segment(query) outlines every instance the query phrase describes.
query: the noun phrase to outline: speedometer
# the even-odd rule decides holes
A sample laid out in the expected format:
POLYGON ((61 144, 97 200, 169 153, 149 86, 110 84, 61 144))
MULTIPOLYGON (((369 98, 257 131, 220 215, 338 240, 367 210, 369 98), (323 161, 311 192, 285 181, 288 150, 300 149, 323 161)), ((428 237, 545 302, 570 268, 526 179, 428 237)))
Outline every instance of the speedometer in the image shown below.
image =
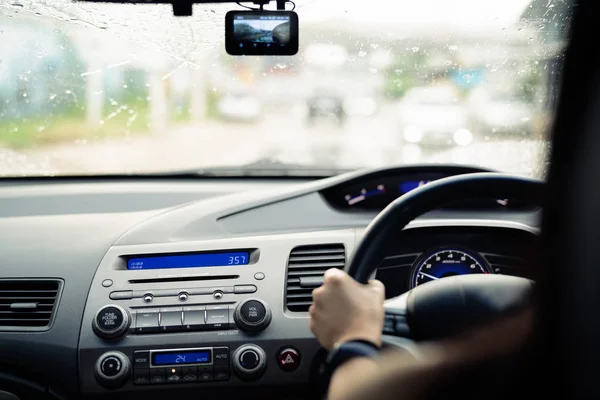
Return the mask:
POLYGON ((473 253, 462 250, 454 249, 438 249, 433 251, 428 252, 417 262, 412 275, 412 287, 431 281, 451 276, 482 273, 486 274, 490 273, 489 268, 485 262, 473 253))

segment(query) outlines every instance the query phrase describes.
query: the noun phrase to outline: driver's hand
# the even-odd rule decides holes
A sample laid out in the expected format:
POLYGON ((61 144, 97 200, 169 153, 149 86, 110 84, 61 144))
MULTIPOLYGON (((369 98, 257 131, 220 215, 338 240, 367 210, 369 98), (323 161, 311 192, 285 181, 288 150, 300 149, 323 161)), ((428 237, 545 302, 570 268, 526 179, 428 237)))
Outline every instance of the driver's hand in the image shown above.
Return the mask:
POLYGON ((313 291, 313 303, 309 309, 311 318, 310 327, 320 344, 327 350, 331 350, 336 343, 351 340, 368 340, 380 346, 384 321, 384 310, 385 290, 383 284, 377 280, 372 280, 367 285, 360 284, 343 271, 336 269, 329 269, 324 276, 324 284, 313 291))

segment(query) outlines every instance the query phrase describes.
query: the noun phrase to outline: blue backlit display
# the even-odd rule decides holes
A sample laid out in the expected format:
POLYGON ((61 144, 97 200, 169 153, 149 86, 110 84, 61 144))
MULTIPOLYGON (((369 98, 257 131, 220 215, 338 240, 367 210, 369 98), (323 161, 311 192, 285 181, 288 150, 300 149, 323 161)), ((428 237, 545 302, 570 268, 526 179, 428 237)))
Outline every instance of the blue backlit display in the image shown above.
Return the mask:
POLYGON ((210 267, 217 266, 232 266, 247 265, 249 262, 249 252, 224 252, 222 253, 203 253, 179 255, 140 257, 136 257, 128 259, 127 264, 127 270, 133 270, 163 269, 176 268, 210 267))
POLYGON ((211 359, 211 351, 207 350, 202 351, 190 351, 176 352, 154 353, 153 356, 152 364, 156 366, 163 365, 188 364, 199 364, 210 363, 211 359))
POLYGON ((413 190, 430 182, 432 182, 429 180, 422 180, 418 181, 406 181, 401 183, 400 186, 400 190, 401 194, 405 194, 412 190, 413 190))

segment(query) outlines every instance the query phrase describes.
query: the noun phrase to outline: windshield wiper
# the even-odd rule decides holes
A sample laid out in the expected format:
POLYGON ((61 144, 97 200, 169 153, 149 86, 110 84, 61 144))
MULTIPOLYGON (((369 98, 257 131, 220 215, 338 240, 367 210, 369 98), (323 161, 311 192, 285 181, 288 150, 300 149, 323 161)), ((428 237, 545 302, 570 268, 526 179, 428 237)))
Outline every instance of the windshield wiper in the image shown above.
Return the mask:
POLYGON ((353 170, 334 167, 320 166, 314 166, 303 164, 288 163, 268 158, 262 158, 250 163, 237 166, 226 166, 204 167, 198 169, 160 173, 160 175, 173 175, 207 177, 267 177, 324 178, 349 172, 353 170))

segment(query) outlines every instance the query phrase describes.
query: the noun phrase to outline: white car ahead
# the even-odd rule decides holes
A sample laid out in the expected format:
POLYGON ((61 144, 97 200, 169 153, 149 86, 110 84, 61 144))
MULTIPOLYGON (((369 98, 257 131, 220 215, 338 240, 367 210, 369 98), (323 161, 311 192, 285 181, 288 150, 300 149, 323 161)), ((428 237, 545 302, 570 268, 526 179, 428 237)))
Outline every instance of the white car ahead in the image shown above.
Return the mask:
POLYGON ((440 147, 463 146, 469 145, 473 140, 473 135, 468 128, 468 110, 459 99, 457 91, 452 86, 433 86, 431 87, 419 87, 410 89, 404 97, 399 106, 401 134, 404 142, 420 145, 422 147, 440 147))

